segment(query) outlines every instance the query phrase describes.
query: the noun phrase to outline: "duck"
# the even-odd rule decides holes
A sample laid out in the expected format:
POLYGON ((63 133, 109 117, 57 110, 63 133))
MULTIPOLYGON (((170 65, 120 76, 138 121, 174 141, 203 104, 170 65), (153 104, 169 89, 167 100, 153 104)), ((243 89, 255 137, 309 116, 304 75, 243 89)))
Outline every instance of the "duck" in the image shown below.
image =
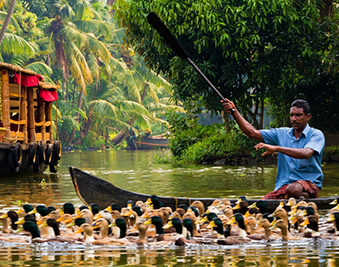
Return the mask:
POLYGON ((80 205, 82 206, 77 207, 75 210, 74 214, 78 214, 84 209, 89 209, 89 207, 85 205, 80 205))
POLYGON ((32 205, 31 204, 27 204, 27 203, 23 205, 22 204, 22 208, 21 206, 20 208, 17 212, 17 214, 25 213, 27 214, 34 209, 32 205))
POLYGON ((24 221, 22 228, 18 229, 16 232, 17 234, 23 231, 27 231, 30 233, 31 237, 31 242, 33 243, 37 243, 46 242, 47 240, 41 238, 39 229, 35 222, 29 221, 25 222, 24 221))
POLYGON ((27 213, 30 214, 38 214, 40 219, 42 217, 43 217, 49 214, 49 211, 48 211, 46 206, 44 204, 41 204, 37 205, 34 209, 27 213))
POLYGON ((199 214, 200 216, 205 213, 205 208, 204 204, 200 201, 198 200, 196 200, 192 202, 190 206, 194 206, 195 207, 199 210, 199 214))
POLYGON ((183 215, 183 221, 182 219, 183 225, 183 226, 187 228, 188 232, 190 232, 192 237, 201 237, 200 233, 198 231, 197 222, 199 219, 195 214, 194 212, 188 212, 183 215))
POLYGON ((146 234, 148 227, 143 221, 137 221, 134 225, 131 231, 136 231, 138 232, 138 236, 134 243, 139 246, 144 246, 148 243, 147 240, 146 234))
POLYGON ((295 236, 291 235, 288 229, 288 225, 284 219, 280 219, 276 221, 275 221, 273 225, 270 228, 271 230, 277 228, 279 228, 281 231, 281 236, 283 240, 284 241, 295 240, 299 240, 303 237, 297 236, 295 236))
POLYGON ((255 202, 252 205, 248 206, 248 209, 253 208, 258 208, 260 212, 260 213, 265 214, 263 213, 267 213, 267 205, 265 201, 263 200, 259 200, 255 202))
POLYGON ((119 211, 120 213, 121 211, 121 207, 116 203, 111 203, 105 210, 109 211, 110 212, 114 211, 115 210, 119 211))
POLYGON ((188 243, 198 244, 195 241, 189 240, 186 238, 187 235, 183 233, 183 228, 181 219, 177 217, 174 217, 169 220, 167 224, 162 227, 165 229, 167 229, 173 227, 175 230, 175 235, 173 238, 175 239, 174 244, 178 246, 184 246, 188 243))
POLYGON ((164 206, 162 202, 159 199, 157 195, 151 195, 147 200, 145 203, 146 207, 148 206, 153 209, 158 209, 164 206))
POLYGON ((336 236, 339 235, 339 212, 333 212, 327 219, 326 221, 329 222, 333 222, 334 224, 334 230, 335 230, 334 232, 336 236))
POLYGON ((245 196, 240 196, 236 202, 235 204, 236 204, 234 208, 233 206, 234 213, 241 213, 243 215, 246 213, 249 205, 247 201, 245 196))
POLYGON ((156 215, 152 216, 149 219, 143 223, 147 224, 145 225, 149 225, 151 224, 155 226, 155 230, 156 234, 155 239, 157 241, 164 241, 166 239, 163 227, 163 221, 161 217, 159 216, 154 216, 156 215))
POLYGON ((61 215, 65 213, 66 214, 71 214, 71 215, 75 213, 75 209, 73 204, 69 202, 66 202, 66 204, 65 202, 59 210, 61 215))
POLYGON ((208 227, 211 228, 217 232, 217 236, 216 239, 212 240, 213 243, 216 243, 220 245, 234 245, 246 243, 251 241, 247 237, 237 236, 231 236, 230 233, 230 227, 225 229, 225 232, 224 229, 223 224, 221 220, 217 217, 214 217, 210 222, 208 227))
POLYGON ((121 213, 117 210, 112 210, 114 211, 110 212, 106 210, 100 210, 94 217, 93 215, 93 220, 97 220, 101 218, 103 218, 109 221, 109 223, 112 223, 114 219, 121 218, 123 218, 122 217, 121 213))
POLYGON ((16 220, 15 224, 21 225, 25 222, 27 221, 31 221, 36 223, 37 222, 36 219, 35 214, 26 214, 25 216, 21 218, 17 221, 16 220))
POLYGON ((41 224, 37 226, 39 227, 37 228, 42 229, 46 227, 50 227, 53 229, 54 235, 49 238, 49 241, 54 241, 71 243, 75 243, 79 238, 78 236, 68 235, 70 234, 65 235, 61 235, 60 228, 59 230, 59 225, 56 219, 52 218, 48 218, 41 224))
POLYGON ((18 221, 18 216, 17 212, 13 211, 14 210, 10 210, 0 217, 0 218, 3 222, 3 228, 2 232, 5 233, 10 233, 17 230, 17 226, 16 222, 18 221), (12 229, 9 229, 9 225, 11 228, 12 229), (11 223, 9 224, 9 219, 11 223))
POLYGON ((254 240, 260 240, 264 239, 264 236, 261 234, 256 234, 256 233, 248 235, 246 231, 246 225, 244 217, 241 213, 235 213, 227 223, 228 225, 232 225, 236 223, 237 223, 238 227, 238 235, 241 237, 248 238, 253 241, 254 240))
POLYGON ((307 226, 311 231, 310 235, 309 235, 305 233, 304 237, 313 237, 317 238, 321 236, 320 235, 318 223, 318 217, 314 215, 308 215, 305 219, 300 225, 301 226, 307 226))
POLYGON ((120 246, 124 247, 129 245, 133 245, 134 244, 125 239, 120 239, 109 237, 101 239, 96 240, 94 237, 93 227, 89 224, 87 223, 83 223, 75 233, 82 233, 84 234, 84 238, 83 243, 86 245, 92 244, 93 245, 101 245, 116 246, 120 246))
POLYGON ((82 217, 83 218, 87 221, 85 222, 91 224, 93 223, 93 213, 88 209, 84 209, 82 210, 81 210, 79 214, 74 217, 74 219, 82 217))
POLYGON ((264 218, 262 219, 261 219, 258 225, 258 226, 263 228, 265 232, 264 237, 265 240, 269 240, 282 238, 280 237, 282 236, 278 234, 273 232, 272 231, 270 228, 271 227, 271 223, 268 219, 264 218))
POLYGON ((97 204, 95 203, 91 203, 89 206, 89 208, 91 211, 94 217, 100 210, 97 204))
MULTIPOLYGON (((115 220, 108 226, 109 228, 114 227, 118 227, 119 229, 118 239, 119 238, 124 238, 126 237, 127 227, 126 221, 122 218, 118 218, 115 220)), ((116 234, 117 236, 117 233, 116 234)))
POLYGON ((106 219, 102 218, 98 219, 94 222, 93 230, 94 229, 99 228, 100 230, 100 237, 103 238, 107 238, 109 234, 109 223, 106 219))

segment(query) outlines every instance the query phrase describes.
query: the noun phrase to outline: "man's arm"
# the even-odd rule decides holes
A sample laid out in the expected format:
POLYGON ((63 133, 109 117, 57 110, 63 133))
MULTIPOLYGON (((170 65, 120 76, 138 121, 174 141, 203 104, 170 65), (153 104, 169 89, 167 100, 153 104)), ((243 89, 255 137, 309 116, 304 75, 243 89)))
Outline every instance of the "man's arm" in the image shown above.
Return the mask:
POLYGON ((256 150, 263 148, 267 150, 261 155, 264 156, 277 152, 278 152, 282 153, 290 157, 297 159, 308 159, 314 154, 314 150, 310 148, 291 148, 276 146, 271 145, 263 143, 259 143, 255 146, 256 150))
POLYGON ((258 140, 263 141, 263 138, 259 130, 255 129, 250 123, 246 121, 238 111, 235 106, 233 102, 232 102, 226 98, 225 101, 221 101, 223 105, 224 110, 232 115, 235 120, 239 126, 242 132, 246 135, 251 139, 255 139, 258 140), (230 110, 234 109, 235 111, 233 112, 230 110))

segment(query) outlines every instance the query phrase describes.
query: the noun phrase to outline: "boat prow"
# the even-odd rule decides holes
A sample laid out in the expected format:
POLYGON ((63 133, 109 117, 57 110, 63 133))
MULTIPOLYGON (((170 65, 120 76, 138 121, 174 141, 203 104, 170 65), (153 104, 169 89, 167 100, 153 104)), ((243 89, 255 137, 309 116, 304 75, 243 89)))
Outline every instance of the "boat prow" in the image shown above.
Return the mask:
MULTIPOLYGON (((145 201, 152 195, 143 194, 129 191, 119 188, 104 180, 94 176, 75 167, 71 166, 69 169, 76 193, 83 203, 87 205, 94 203, 98 205, 100 209, 105 209, 112 203, 116 203, 122 207, 127 206, 129 199, 135 203, 137 200, 145 201)), ((159 200, 166 206, 176 209, 177 205, 184 204, 189 205, 196 200, 202 201, 205 207, 208 207, 216 199, 212 198, 196 198, 174 197, 158 196, 159 200)), ((318 209, 329 209, 333 207, 330 203, 337 197, 325 197, 323 198, 310 199, 306 201, 317 203, 318 209)), ((280 203, 281 201, 288 202, 285 200, 267 199, 269 200, 265 200, 267 206, 268 212, 273 212, 280 203)), ((257 201, 256 199, 248 199, 247 202, 251 204, 257 201)), ((236 199, 230 199, 231 203, 236 203, 236 199)))

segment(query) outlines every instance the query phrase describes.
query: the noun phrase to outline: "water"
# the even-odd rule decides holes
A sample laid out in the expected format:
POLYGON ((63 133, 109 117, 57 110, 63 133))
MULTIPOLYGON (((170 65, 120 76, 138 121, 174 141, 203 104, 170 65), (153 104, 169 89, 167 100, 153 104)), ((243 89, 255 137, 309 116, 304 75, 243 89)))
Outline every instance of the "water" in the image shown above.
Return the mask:
MULTIPOLYGON (((141 193, 171 196, 194 197, 222 197, 235 198, 240 195, 244 195, 250 198, 257 198, 261 197, 274 188, 276 166, 229 167, 184 165, 158 164, 153 163, 155 155, 167 155, 169 151, 164 151, 128 151, 80 152, 63 154, 58 174, 47 173, 27 177, 1 178, 0 197, 0 208, 4 211, 11 209, 18 209, 18 203, 28 202, 34 204, 42 203, 59 207, 65 202, 72 202, 76 207, 82 204, 75 192, 68 171, 68 166, 74 166, 113 183, 120 188, 141 193)), ((339 266, 339 256, 338 241, 318 241, 310 240, 286 243, 279 241, 268 244, 261 242, 238 246, 194 246, 183 249, 175 247, 165 248, 156 247, 144 249, 102 247, 58 244, 20 245, 0 241, 0 266, 192 266, 339 266)), ((338 195, 339 183, 339 164, 330 165, 326 164, 324 168, 324 189, 320 191, 320 196, 333 196, 338 195)))

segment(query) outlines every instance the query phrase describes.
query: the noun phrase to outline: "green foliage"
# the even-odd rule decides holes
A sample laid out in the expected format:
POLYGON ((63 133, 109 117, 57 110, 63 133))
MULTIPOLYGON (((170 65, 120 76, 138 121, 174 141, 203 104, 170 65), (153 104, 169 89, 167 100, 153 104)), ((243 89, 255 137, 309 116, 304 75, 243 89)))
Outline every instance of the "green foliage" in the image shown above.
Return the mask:
MULTIPOLYGON (((221 107, 218 97, 206 85, 192 67, 178 58, 159 35, 147 22, 146 15, 151 11, 157 13, 171 31, 175 35, 196 64, 225 97, 232 99, 247 118, 253 121, 257 127, 261 127, 257 115, 263 116, 261 107, 267 98, 277 109, 273 116, 278 115, 296 98, 319 99, 332 105, 337 105, 339 100, 322 96, 330 87, 332 94, 338 90, 338 46, 337 15, 321 18, 319 9, 326 9, 320 5, 328 2, 282 0, 272 1, 240 0, 222 1, 208 0, 186 1, 170 1, 116 0, 115 10, 120 23, 126 30, 126 40, 139 54, 143 55, 148 66, 158 73, 164 73, 173 86, 175 97, 185 102, 200 101, 205 108, 220 113, 221 107)), ((314 120, 315 127, 333 131, 333 125, 339 125, 338 123, 319 125, 320 121, 314 120)), ((320 116, 335 116, 338 111, 318 109, 320 116)), ((287 120, 277 119, 276 124, 280 126, 287 120)), ((337 6, 333 5, 335 15, 337 6)))
POLYGON ((234 123, 231 124, 231 131, 226 132, 224 124, 216 124, 205 126, 199 125, 199 118, 190 114, 167 113, 169 123, 171 136, 170 143, 170 148, 173 155, 173 160, 181 162, 197 163, 201 163, 206 159, 212 157, 226 157, 230 159, 235 155, 247 155, 251 154, 254 157, 259 158, 261 153, 254 150, 254 145, 258 142, 248 139, 234 123))

